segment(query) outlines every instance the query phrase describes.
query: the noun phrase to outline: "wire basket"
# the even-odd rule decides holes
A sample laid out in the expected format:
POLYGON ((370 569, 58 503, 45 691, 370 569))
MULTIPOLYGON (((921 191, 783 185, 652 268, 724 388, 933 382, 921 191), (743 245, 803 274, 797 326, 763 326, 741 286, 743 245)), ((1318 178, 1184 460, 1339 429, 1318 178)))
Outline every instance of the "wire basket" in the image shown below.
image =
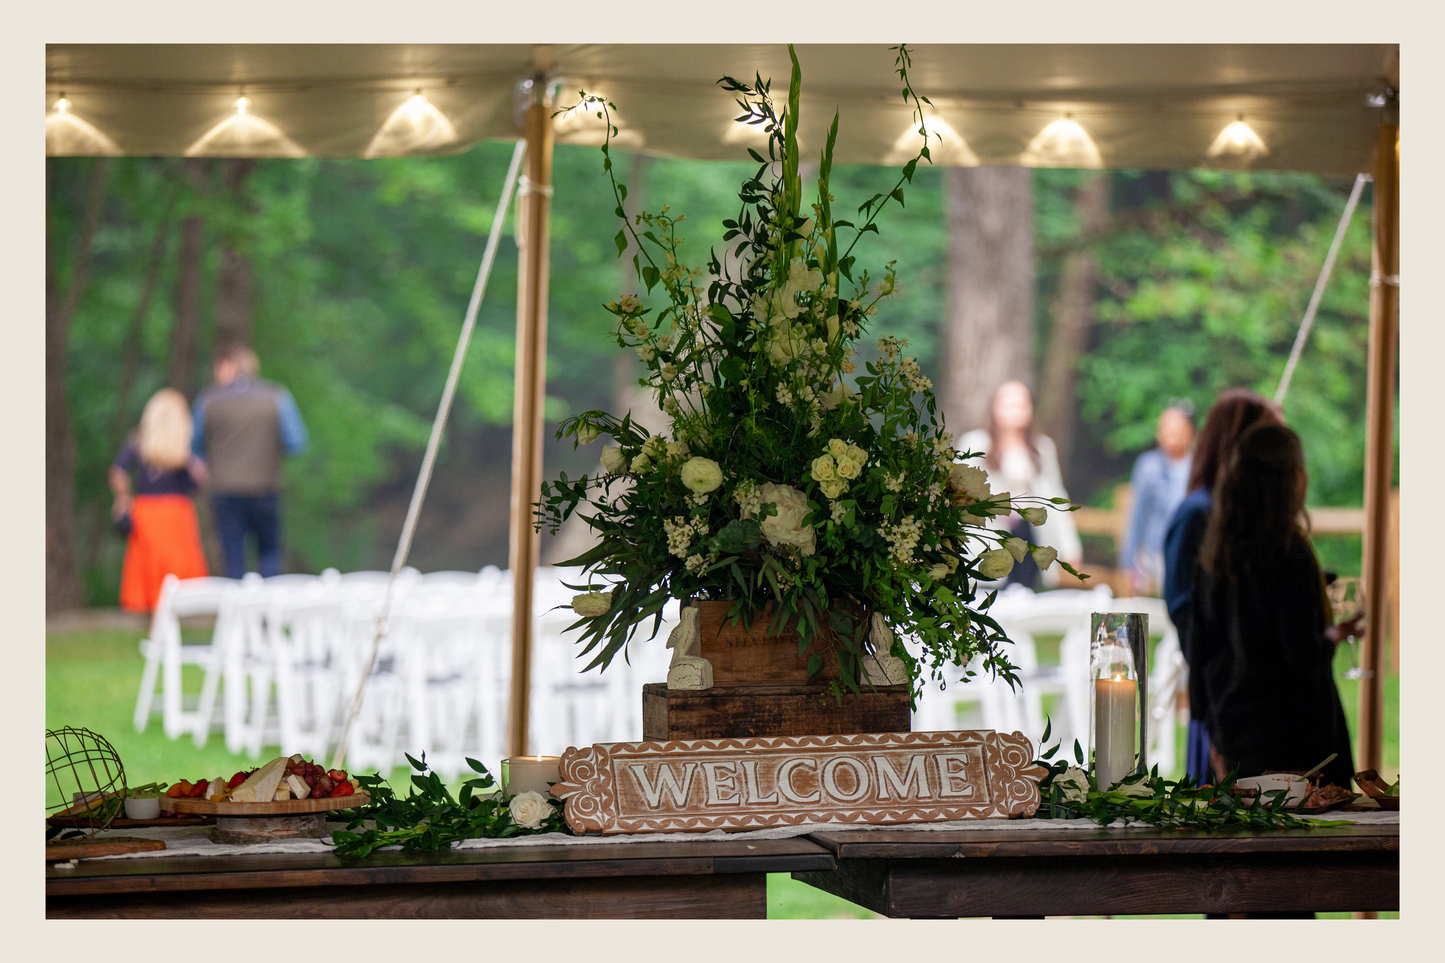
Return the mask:
POLYGON ((64 816, 90 820, 88 836, 107 828, 123 809, 127 788, 123 766, 117 752, 104 737, 87 729, 66 727, 46 731, 47 783, 53 790, 55 801, 47 802, 47 816, 64 816))

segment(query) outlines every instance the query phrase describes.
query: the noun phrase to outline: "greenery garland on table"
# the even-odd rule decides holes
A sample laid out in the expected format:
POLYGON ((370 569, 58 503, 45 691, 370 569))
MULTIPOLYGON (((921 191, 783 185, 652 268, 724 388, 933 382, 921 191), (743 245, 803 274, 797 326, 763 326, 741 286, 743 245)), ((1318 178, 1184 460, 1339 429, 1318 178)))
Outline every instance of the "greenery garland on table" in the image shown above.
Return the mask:
POLYGON ((623 227, 614 238, 619 257, 632 245, 634 270, 649 294, 659 287, 666 299, 657 311, 632 294, 610 303, 619 348, 635 350, 648 371, 641 380, 670 420, 670 433, 651 435, 630 418, 593 410, 563 421, 557 435, 586 445, 606 433, 616 443, 602 448, 602 473, 543 484, 536 524, 554 531, 577 510, 599 538, 596 547, 563 564, 585 567, 589 592, 574 599, 584 654, 596 653, 587 668, 608 666, 650 617, 655 635, 669 599, 731 600, 728 617, 745 621, 774 602, 772 632, 793 621, 803 648, 821 635, 825 643, 809 662, 812 675, 830 660, 840 671, 832 693, 860 692, 864 658, 879 648, 904 662, 915 694, 947 664, 966 666, 976 657, 993 676, 1018 682, 1002 646, 1007 641, 977 583, 1000 579, 1031 553, 1041 569, 1055 562, 1056 551, 1012 536, 1000 521, 1017 511, 1037 527, 1068 502, 991 492, 985 471, 961 463, 928 381, 898 338, 878 339, 879 358, 858 369, 856 343, 897 281, 892 262, 876 278, 857 266, 854 248, 891 200, 901 205, 919 160, 931 161, 923 98, 910 88, 908 48, 897 45, 896 71, 923 143, 892 189, 858 205, 859 223, 835 216, 830 184, 839 121, 836 111, 820 157, 816 202, 804 213, 798 137, 801 72, 790 45, 792 72, 786 105, 779 113, 760 74, 752 85, 725 76, 718 84, 737 96, 743 122, 768 135, 767 157, 748 149, 760 168, 740 189, 741 209, 721 239, 732 251, 709 250, 705 272, 681 262, 680 213, 626 214, 627 188, 617 182, 610 151, 615 105, 583 91, 574 111, 593 111, 608 127, 602 155, 623 227), (854 618, 849 609, 881 617, 894 638, 869 635, 869 618, 854 618), (904 648, 905 637, 923 649, 918 657, 904 648))
POLYGON ((477 794, 492 789, 496 782, 483 764, 469 757, 465 761, 479 776, 465 781, 454 799, 437 773, 430 770, 423 759, 405 756, 416 771, 411 777, 413 791, 403 798, 397 795, 379 773, 355 777, 360 788, 371 796, 367 805, 348 811, 348 829, 333 832, 334 854, 344 858, 362 858, 386 846, 400 846, 403 851, 437 851, 450 849, 453 843, 472 838, 506 838, 552 832, 570 832, 563 821, 561 805, 534 792, 522 793, 505 801, 499 793, 477 794), (351 832, 369 821, 375 826, 360 833, 351 832))
MULTIPOLYGON (((1034 818, 1045 819, 1087 818, 1107 827, 1120 820, 1176 829, 1284 829, 1336 824, 1332 821, 1300 818, 1285 807, 1287 791, 1276 790, 1260 794, 1247 805, 1235 792, 1235 772, 1214 786, 1197 784, 1187 776, 1177 781, 1161 778, 1157 765, 1147 774, 1135 774, 1102 791, 1084 764, 1084 751, 1076 739, 1074 747, 1075 766, 1064 759, 1051 761, 1061 747, 1057 742, 1033 762, 1048 771, 1040 781, 1041 804, 1034 818)), ((1052 731, 1049 723, 1040 744, 1046 743, 1052 731)))

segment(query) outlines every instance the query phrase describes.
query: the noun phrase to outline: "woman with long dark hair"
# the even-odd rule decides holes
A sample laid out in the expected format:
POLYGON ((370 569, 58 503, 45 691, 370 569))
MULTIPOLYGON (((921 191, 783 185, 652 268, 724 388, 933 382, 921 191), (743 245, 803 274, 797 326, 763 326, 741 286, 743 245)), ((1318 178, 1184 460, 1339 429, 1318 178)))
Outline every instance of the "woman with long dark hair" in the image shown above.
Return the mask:
POLYGON ((1216 489, 1201 552, 1191 611, 1191 673, 1199 678, 1205 697, 1216 779, 1235 769, 1244 777, 1267 771, 1304 771, 1335 752, 1336 758, 1322 769, 1322 780, 1347 788, 1354 770, 1345 716, 1331 670, 1335 647, 1346 634, 1358 634, 1358 624, 1333 626, 1323 575, 1308 538, 1303 512, 1308 481, 1300 439, 1292 430, 1280 424, 1259 424, 1242 435, 1216 489))
POLYGON ((1191 668, 1189 694, 1191 717, 1187 742, 1186 775, 1201 782, 1209 778, 1209 738, 1204 722, 1207 715, 1206 698, 1194 671, 1189 633, 1191 597, 1199 555, 1212 505, 1212 492, 1242 433, 1260 423, 1284 424, 1283 414, 1278 405, 1246 387, 1224 390, 1215 400, 1197 440, 1186 496, 1168 523, 1165 541, 1165 598, 1170 617, 1178 631, 1182 653, 1191 668))

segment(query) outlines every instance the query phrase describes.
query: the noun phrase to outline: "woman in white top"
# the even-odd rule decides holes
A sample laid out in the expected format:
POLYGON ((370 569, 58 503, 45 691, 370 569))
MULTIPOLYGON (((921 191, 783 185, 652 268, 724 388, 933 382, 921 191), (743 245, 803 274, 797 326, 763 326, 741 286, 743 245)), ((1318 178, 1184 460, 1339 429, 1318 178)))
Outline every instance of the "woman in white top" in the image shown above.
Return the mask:
MULTIPOLYGON (((1025 384, 1016 380, 1007 382, 998 388, 993 399, 988 428, 969 431, 959 442, 959 450, 975 454, 968 461, 984 469, 988 475, 993 493, 1008 492, 1014 496, 1029 495, 1047 498, 1067 498, 1054 443, 1046 436, 1036 434, 1031 393, 1025 384)), ((1016 513, 1000 520, 1017 536, 1038 545, 1049 545, 1056 549, 1060 559, 1078 567, 1082 560, 1082 545, 1070 512, 1049 510, 1045 524, 1034 527, 1016 513)), ((1040 573, 1029 555, 1014 570, 1007 580, 1033 587, 1040 573)), ((1051 566, 1043 575, 1044 584, 1051 587, 1057 584, 1059 567, 1051 566)))

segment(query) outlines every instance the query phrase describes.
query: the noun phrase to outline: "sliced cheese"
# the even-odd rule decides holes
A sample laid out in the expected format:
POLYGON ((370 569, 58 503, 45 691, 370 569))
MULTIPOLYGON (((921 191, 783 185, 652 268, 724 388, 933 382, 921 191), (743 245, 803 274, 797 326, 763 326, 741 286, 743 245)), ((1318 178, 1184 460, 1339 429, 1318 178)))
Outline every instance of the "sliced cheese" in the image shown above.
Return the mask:
POLYGON ((283 785, 276 792, 273 801, 284 801, 289 800, 291 796, 289 788, 283 785))
POLYGON ((234 790, 231 797, 232 802, 260 802, 273 801, 277 787, 285 774, 285 766, 288 761, 287 757, 279 757, 266 764, 234 790))
POLYGON ((310 794, 310 790, 303 781, 293 774, 287 776, 285 783, 290 789, 292 796, 297 799, 304 799, 308 798, 310 794))

